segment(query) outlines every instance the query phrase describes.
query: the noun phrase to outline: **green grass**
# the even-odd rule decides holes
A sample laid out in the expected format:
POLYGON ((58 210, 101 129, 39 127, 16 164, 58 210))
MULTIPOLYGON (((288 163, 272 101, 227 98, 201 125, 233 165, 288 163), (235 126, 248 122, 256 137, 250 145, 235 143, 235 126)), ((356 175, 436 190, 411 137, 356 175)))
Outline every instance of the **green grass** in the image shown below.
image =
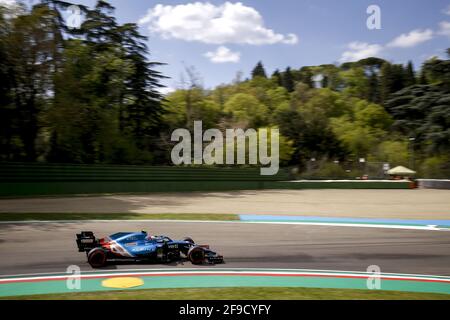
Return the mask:
POLYGON ((239 220, 239 216, 234 214, 155 214, 133 213, 0 213, 0 221, 51 221, 74 220, 187 220, 210 221, 235 221, 239 220))
POLYGON ((3 300, 7 299, 28 300, 450 300, 450 295, 425 293, 413 293, 407 292, 385 291, 352 290, 348 289, 325 289, 303 288, 210 288, 206 289, 162 289, 121 291, 105 292, 79 293, 23 296, 8 298, 0 298, 3 300))

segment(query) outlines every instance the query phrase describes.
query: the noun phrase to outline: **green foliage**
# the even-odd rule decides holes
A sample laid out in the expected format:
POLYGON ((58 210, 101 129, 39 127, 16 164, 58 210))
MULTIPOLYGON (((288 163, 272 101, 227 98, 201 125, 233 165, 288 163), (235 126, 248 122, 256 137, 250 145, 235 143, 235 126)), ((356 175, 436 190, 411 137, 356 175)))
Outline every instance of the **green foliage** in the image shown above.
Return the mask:
POLYGON ((410 137, 414 137, 417 143, 421 143, 421 147, 424 151, 445 153, 450 151, 450 92, 446 91, 443 86, 433 85, 416 85, 404 89, 392 95, 392 97, 386 104, 387 109, 393 116, 395 120, 394 127, 400 132, 410 137))
POLYGON ((311 118, 322 117, 324 121, 329 118, 338 117, 347 113, 352 109, 346 98, 341 94, 326 88, 322 89, 315 90, 311 98, 299 109, 306 118, 311 117, 311 118))
MULTIPOLYGON (((225 84, 209 90, 202 88, 193 71, 187 68, 190 83, 163 98, 158 92, 163 75, 154 69, 161 63, 149 62, 146 38, 139 33, 137 24, 119 24, 113 16, 113 8, 107 1, 98 1, 93 9, 82 7, 87 17, 79 30, 70 30, 65 26, 59 10, 71 4, 66 2, 44 0, 28 9, 20 5, 15 15, 0 6, 0 161, 39 161, 85 163, 132 163, 167 164, 171 146, 170 135, 174 128, 192 128, 194 120, 202 120, 205 128, 280 128, 281 163, 304 168, 311 158, 354 162, 360 157, 394 165, 409 162, 412 151, 422 174, 434 177, 446 172, 450 146, 450 60, 432 58, 424 63, 421 70, 415 71, 411 61, 405 66, 374 57, 340 65, 326 64, 295 69, 288 66, 283 72, 276 70, 269 79, 261 60, 252 71, 250 79, 243 81, 239 75, 232 84, 225 84), (313 78, 319 74, 323 77, 320 89, 314 87, 313 78)), ((345 175, 336 163, 322 169, 321 175, 345 175)))
POLYGON ((275 70, 271 77, 272 81, 274 82, 276 86, 280 86, 280 88, 283 84, 283 80, 281 75, 278 69, 276 70, 275 70))
POLYGON ((322 164, 321 163, 320 167, 312 172, 311 177, 316 178, 328 178, 332 179, 347 178, 349 175, 339 164, 330 162, 326 162, 322 164))
POLYGON ((367 127, 359 126, 353 122, 346 116, 338 118, 331 119, 331 126, 334 133, 342 143, 349 152, 356 158, 363 157, 367 156, 372 149, 379 141, 377 134, 367 127))
POLYGON ((399 165, 406 166, 409 164, 409 159, 410 155, 409 150, 409 143, 405 141, 384 141, 379 145, 375 159, 379 161, 390 163, 392 167, 399 166, 399 165))
POLYGON ((422 177, 427 178, 433 179, 434 178, 439 179, 446 178, 450 178, 450 158, 447 154, 442 156, 435 156, 425 159, 420 168, 420 173, 422 177))
POLYGON ((293 75, 289 66, 284 73, 282 79, 282 86, 289 92, 293 92, 294 90, 295 84, 293 75))
POLYGON ((192 126, 191 121, 202 120, 205 127, 214 128, 216 123, 219 122, 221 116, 220 105, 211 98, 206 96, 203 90, 199 88, 194 88, 187 90, 177 90, 166 97, 166 104, 165 102, 166 113, 163 118, 164 122, 171 128, 173 129, 192 126))
POLYGON ((405 86, 405 71, 402 65, 397 65, 388 63, 384 63, 381 68, 380 73, 380 97, 382 102, 386 102, 390 97, 390 95, 404 88, 405 86))
POLYGON ((346 71, 341 72, 341 76, 345 84, 344 93, 351 97, 355 97, 363 99, 367 98, 369 95, 369 80, 366 75, 364 69, 361 67, 356 67, 346 71))
MULTIPOLYGON (((450 91, 450 60, 442 60, 435 57, 425 62, 423 67, 423 71, 428 81, 433 84, 442 85, 445 91, 450 91)), ((450 53, 449 56, 450 59, 450 53)))
POLYGON ((55 76, 55 84, 56 92, 54 102, 48 113, 48 119, 52 126, 52 141, 49 160, 59 162, 93 163, 102 162, 131 162, 138 150, 121 135, 119 120, 121 101, 122 84, 133 71, 132 65, 115 53, 108 51, 95 54, 90 46, 79 41, 68 42, 64 55, 64 62, 62 71, 55 76), (110 92, 109 96, 103 93, 110 92))
POLYGON ((6 19, 4 10, 0 9, 0 42, 2 59, 0 63, 2 86, 0 93, 0 114, 5 121, 0 132, 1 160, 72 162, 77 163, 151 163, 157 150, 157 135, 162 124, 160 117, 162 112, 160 95, 156 90, 163 75, 152 69, 159 64, 147 61, 148 50, 144 42, 146 38, 140 35, 135 24, 119 25, 111 14, 114 8, 105 1, 99 1, 93 10, 82 7, 86 14, 86 19, 79 30, 69 30, 64 24, 59 8, 66 8, 70 3, 59 1, 41 1, 28 11, 21 7, 21 13, 6 19))
POLYGON ((19 13, 13 18, 6 18, 7 13, 14 16, 15 12, 7 12, 4 8, 0 12, 1 16, 0 21, 1 34, 0 32, 1 54, 0 68, 2 75, 2 88, 0 112, 3 120, 0 139, 2 148, 1 158, 5 160, 15 160, 36 161, 39 156, 36 143, 42 127, 40 116, 45 111, 51 97, 47 94, 53 90, 52 76, 57 68, 62 45, 61 26, 56 12, 46 5, 34 5, 29 13, 25 13, 23 8, 19 6, 19 13))
POLYGON ((267 106, 259 102, 257 98, 249 94, 242 93, 238 93, 230 98, 225 105, 224 111, 230 114, 234 123, 241 124, 245 127, 257 128, 266 124, 267 124, 267 120, 268 110, 267 106))
POLYGON ((384 131, 388 131, 390 128, 393 122, 392 118, 381 105, 370 103, 364 100, 354 101, 354 106, 353 110, 354 114, 354 120, 358 126, 365 127, 376 130, 377 129, 384 131))
POLYGON ((407 67, 405 71, 405 85, 406 87, 411 86, 416 84, 416 78, 414 69, 413 65, 411 61, 409 61, 407 67))

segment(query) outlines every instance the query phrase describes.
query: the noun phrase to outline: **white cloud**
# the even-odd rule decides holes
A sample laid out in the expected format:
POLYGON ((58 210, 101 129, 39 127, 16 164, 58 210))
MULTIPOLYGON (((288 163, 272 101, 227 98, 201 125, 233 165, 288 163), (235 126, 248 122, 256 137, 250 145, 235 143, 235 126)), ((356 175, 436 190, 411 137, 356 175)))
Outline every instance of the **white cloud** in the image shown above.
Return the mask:
POLYGON ((236 63, 240 61, 240 53, 231 51, 230 49, 224 46, 219 46, 216 51, 212 52, 208 52, 203 55, 208 58, 209 58, 210 61, 214 63, 236 63))
POLYGON ((11 6, 16 4, 16 1, 14 0, 0 0, 0 5, 7 6, 11 6))
POLYGON ((447 36, 450 37, 450 22, 446 21, 444 21, 439 24, 440 28, 438 33, 441 35, 447 36))
POLYGON ((163 95, 167 95, 175 91, 176 91, 176 89, 171 87, 161 87, 163 88, 158 88, 157 91, 158 91, 163 95))
POLYGON ((444 8, 443 13, 447 15, 450 15, 450 5, 445 9, 444 8))
POLYGON ((239 2, 235 3, 226 2, 217 6, 207 2, 196 2, 174 6, 158 4, 149 10, 145 16, 139 20, 139 24, 147 26, 150 32, 161 35, 165 39, 179 39, 189 41, 197 41, 210 44, 222 44, 231 43, 257 45, 282 43, 287 44, 295 44, 299 41, 295 34, 283 35, 265 27, 263 18, 259 12, 252 7, 246 6, 239 2))
POLYGON ((348 50, 343 53, 339 61, 342 63, 348 62, 352 62, 357 61, 362 59, 379 55, 383 48, 380 44, 371 44, 363 42, 351 42, 348 46, 348 50))
POLYGON ((413 47, 419 44, 427 41, 432 39, 433 37, 433 31, 430 29, 422 30, 418 29, 412 31, 407 34, 402 34, 390 42, 387 46, 391 47, 406 48, 413 47))

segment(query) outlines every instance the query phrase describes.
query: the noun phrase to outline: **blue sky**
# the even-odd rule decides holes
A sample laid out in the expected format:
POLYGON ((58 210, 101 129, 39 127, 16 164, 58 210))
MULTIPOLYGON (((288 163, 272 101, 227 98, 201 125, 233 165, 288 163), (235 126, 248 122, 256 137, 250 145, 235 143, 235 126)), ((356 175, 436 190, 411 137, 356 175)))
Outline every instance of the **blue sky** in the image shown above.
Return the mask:
MULTIPOLYGON (((191 1, 110 0, 116 8, 116 16, 120 22, 146 22, 141 24, 141 32, 149 37, 149 46, 153 60, 169 64, 159 69, 172 78, 164 82, 169 87, 177 87, 185 65, 194 66, 206 87, 230 82, 240 70, 247 76, 256 63, 261 59, 269 72, 289 66, 296 68, 307 65, 316 65, 346 61, 373 54, 397 63, 404 63, 411 59, 417 68, 426 59, 434 55, 445 56, 444 50, 450 46, 450 1, 438 0, 421 1, 417 0, 341 0, 251 0, 229 1, 225 11, 224 1, 200 1, 195 5, 185 6, 197 2, 191 1), (365 24, 369 16, 366 12, 367 7, 374 4, 381 8, 381 30, 369 30, 365 24), (213 28, 208 23, 211 17, 219 19, 213 28), (148 9, 154 9, 160 5, 150 18, 148 9), (238 15, 245 11, 244 18, 238 15), (140 20, 146 16, 148 21, 140 20)), ((93 6, 95 0, 80 0, 76 2, 93 6)))

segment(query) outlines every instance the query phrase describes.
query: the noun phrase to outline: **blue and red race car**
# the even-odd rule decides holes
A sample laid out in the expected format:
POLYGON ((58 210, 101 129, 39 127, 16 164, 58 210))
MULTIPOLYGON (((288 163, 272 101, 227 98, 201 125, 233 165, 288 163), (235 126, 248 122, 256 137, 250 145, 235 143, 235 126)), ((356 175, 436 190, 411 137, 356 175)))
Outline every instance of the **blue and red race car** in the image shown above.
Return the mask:
POLYGON ((181 240, 173 240, 166 236, 149 236, 146 231, 138 232, 121 232, 98 240, 91 231, 84 231, 77 235, 76 241, 79 252, 86 252, 89 264, 94 268, 98 268, 106 266, 109 261, 131 260, 138 261, 144 261, 165 263, 182 260, 183 256, 194 264, 198 265, 203 263, 216 264, 224 262, 223 256, 219 255, 215 252, 209 249, 209 245, 198 245, 190 238, 185 238, 181 240))

